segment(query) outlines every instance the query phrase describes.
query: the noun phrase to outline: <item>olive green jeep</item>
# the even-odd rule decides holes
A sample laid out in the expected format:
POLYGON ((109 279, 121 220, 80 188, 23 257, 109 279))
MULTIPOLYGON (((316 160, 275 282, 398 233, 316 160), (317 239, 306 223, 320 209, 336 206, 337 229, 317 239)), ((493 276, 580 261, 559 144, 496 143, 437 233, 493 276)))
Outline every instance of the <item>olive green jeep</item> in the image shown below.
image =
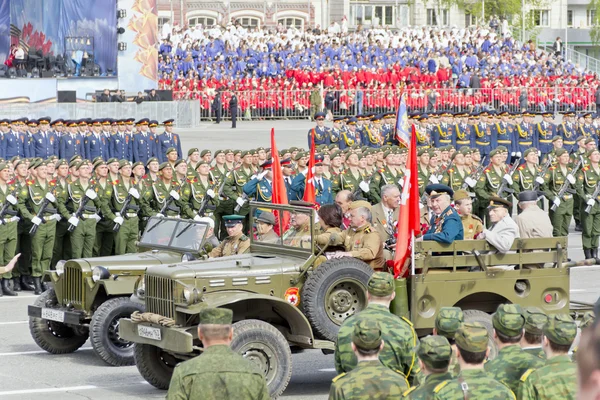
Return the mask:
POLYGON ((154 265, 177 263, 191 259, 203 253, 203 244, 208 225, 193 221, 165 218, 150 218, 146 229, 137 245, 139 253, 84 259, 75 259, 59 262, 54 270, 46 271, 43 280, 51 288, 42 293, 28 309, 30 332, 35 342, 43 349, 54 354, 62 354, 76 351, 90 338, 93 349, 102 360, 113 366, 134 365, 132 343, 121 338, 118 333, 119 318, 130 316, 135 310, 143 310, 139 303, 130 302, 130 298, 137 280, 149 266, 154 265))
MULTIPOLYGON (((143 378, 159 389, 167 389, 175 366, 180 362, 201 354, 203 350, 197 334, 198 314, 204 307, 226 307, 234 312, 234 334, 232 348, 257 364, 264 373, 272 396, 277 397, 285 390, 292 373, 292 351, 298 349, 318 349, 331 353, 340 326, 345 319, 363 309, 367 302, 366 285, 373 271, 367 264, 354 258, 328 259, 315 268, 315 261, 320 254, 327 254, 327 248, 318 249, 315 243, 315 211, 310 208, 251 203, 251 217, 259 208, 281 214, 290 212, 292 220, 309 217, 311 229, 300 239, 292 225, 276 243, 264 243, 252 236, 249 254, 150 267, 140 281, 132 300, 143 302, 146 313, 121 320, 118 331, 124 340, 134 342, 135 362, 143 378)), ((495 249, 483 241, 459 241, 449 245, 441 245, 434 242, 417 242, 415 259, 409 279, 397 279, 396 296, 391 309, 395 314, 410 317, 419 335, 431 333, 437 311, 443 306, 460 306, 465 311, 466 319, 483 322, 491 330, 490 314, 502 303, 518 303, 524 306, 535 305, 550 313, 569 311, 569 263, 565 265, 567 238, 516 240, 512 254, 495 254, 495 249), (523 265, 547 263, 545 269, 524 269, 523 265), (514 269, 499 267, 514 264, 514 269)))

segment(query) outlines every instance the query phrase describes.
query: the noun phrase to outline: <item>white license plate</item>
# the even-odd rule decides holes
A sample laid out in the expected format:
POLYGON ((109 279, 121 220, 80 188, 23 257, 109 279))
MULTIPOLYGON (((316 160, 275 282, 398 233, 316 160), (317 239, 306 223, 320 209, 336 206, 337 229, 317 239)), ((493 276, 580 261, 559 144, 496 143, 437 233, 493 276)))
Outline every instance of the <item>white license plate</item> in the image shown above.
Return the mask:
POLYGON ((41 314, 41 318, 44 319, 59 322, 64 322, 65 314, 63 311, 54 310, 52 309, 42 308, 41 314))
POLYGON ((138 325, 137 327, 138 329, 138 333, 140 337, 146 338, 154 340, 161 340, 161 332, 160 328, 156 328, 142 325, 138 325))

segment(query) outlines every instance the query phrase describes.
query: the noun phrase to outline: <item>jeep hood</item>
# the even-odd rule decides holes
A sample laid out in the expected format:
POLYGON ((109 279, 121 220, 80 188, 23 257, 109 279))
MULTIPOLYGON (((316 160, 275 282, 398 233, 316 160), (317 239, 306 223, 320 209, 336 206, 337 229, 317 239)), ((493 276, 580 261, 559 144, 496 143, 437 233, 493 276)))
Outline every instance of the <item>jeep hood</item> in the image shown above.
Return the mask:
POLYGON ((123 255, 70 260, 67 265, 73 262, 78 263, 83 266, 86 265, 91 269, 97 266, 106 267, 109 271, 114 270, 144 270, 148 267, 153 265, 168 264, 176 263, 181 261, 181 254, 174 252, 155 250, 146 252, 126 254, 123 255))

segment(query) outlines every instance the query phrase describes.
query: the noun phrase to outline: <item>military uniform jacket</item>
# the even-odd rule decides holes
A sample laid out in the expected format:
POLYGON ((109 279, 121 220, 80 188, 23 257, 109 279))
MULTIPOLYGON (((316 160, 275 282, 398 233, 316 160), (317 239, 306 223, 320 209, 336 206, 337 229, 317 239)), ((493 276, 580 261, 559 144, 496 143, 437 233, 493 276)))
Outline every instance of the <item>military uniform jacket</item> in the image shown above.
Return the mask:
POLYGON ((449 124, 444 123, 442 124, 436 125, 433 127, 432 136, 435 147, 441 147, 449 145, 455 145, 454 126, 449 124))
POLYGON ((382 146, 383 141, 380 136, 380 132, 379 129, 373 126, 365 125, 363 131, 362 145, 374 148, 378 148, 382 146))
POLYGON ((563 139, 563 146, 568 152, 572 152, 576 147, 576 141, 577 133, 575 128, 572 123, 567 122, 563 122, 563 123, 557 126, 557 131, 563 139))
POLYGON ((348 190, 352 192, 356 191, 359 187, 360 183, 363 181, 364 177, 358 168, 356 175, 352 172, 353 171, 349 168, 333 178, 332 185, 333 193, 337 193, 342 190, 348 190))
POLYGON ((576 377, 577 371, 577 367, 576 363, 572 362, 568 355, 560 355, 548 360, 544 366, 535 370, 531 369, 525 372, 522 376, 519 383, 519 399, 527 400, 534 399, 559 399, 572 400, 576 399, 577 385, 577 381, 576 377))
POLYGON ((480 150, 481 156, 487 156, 493 148, 492 124, 488 123, 472 124, 472 128, 475 139, 475 143, 476 147, 480 150))
POLYGON ((465 166, 462 173, 460 171, 457 167, 453 167, 446 170, 443 175, 442 179, 440 183, 451 187, 454 191, 461 189, 465 179, 469 174, 465 166))
MULTIPOLYGON (((544 178, 544 184, 542 187, 545 195, 551 203, 552 203, 558 194, 570 173, 567 168, 564 172, 559 165, 549 168, 544 178)), ((572 211, 572 206, 573 194, 565 192, 561 200, 561 203, 554 212, 563 213, 567 211, 572 211)))
MULTIPOLYGON (((244 193, 252 200, 269 203, 272 201, 272 182, 270 182, 265 178, 260 180, 256 177, 248 181, 242 188, 244 193)), ((297 175, 302 177, 302 174, 297 175)))
POLYGON ((396 185, 400 190, 402 187, 404 177, 403 173, 395 169, 392 171, 388 166, 384 166, 384 167, 377 170, 373 174, 369 184, 370 190, 369 194, 371 198, 371 202, 376 203, 381 202, 381 188, 385 185, 391 184, 396 185))
POLYGON ((538 139, 538 135, 535 134, 535 130, 533 126, 524 122, 519 123, 521 124, 515 124, 516 132, 515 136, 516 140, 516 144, 515 151, 523 153, 528 149, 532 147, 539 148, 538 139))
POLYGON ((539 149, 542 154, 546 154, 552 150, 552 139, 556 134, 557 130, 554 124, 543 121, 537 124, 536 129, 539 136, 538 143, 539 141, 539 149))
MULTIPOLYGON (((242 166, 233 171, 228 177, 224 186, 223 193, 226 197, 234 201, 243 194, 243 187, 247 182, 251 180, 254 173, 254 169, 247 169, 242 166)), ((238 214, 242 215, 246 215, 249 211, 249 207, 247 201, 238 214)))
POLYGON ((430 227, 426 234, 423 236, 423 240, 433 240, 437 242, 450 244, 455 240, 463 240, 464 235, 463 226, 460 217, 457 212, 452 206, 448 206, 439 216, 432 216, 430 222, 430 227))
MULTIPOLYGON (((211 188, 215 193, 215 197, 208 199, 208 204, 214 209, 219 204, 218 193, 217 194, 218 189, 214 183, 209 180, 205 183, 198 177, 190 178, 188 178, 186 183, 181 190, 181 199, 180 204, 182 207, 182 215, 191 219, 195 217, 207 195, 206 192, 211 188)), ((206 215, 211 214, 211 210, 207 207, 204 212, 206 215)))
MULTIPOLYGON (((8 182, 5 190, 0 189, 0 209, 7 203, 7 196, 12 195, 16 200, 19 195, 19 188, 15 180, 8 182)), ((3 216, 4 222, 18 215, 18 209, 17 204, 9 204, 3 216)))
POLYGON ((308 131, 308 147, 310 150, 311 144, 311 136, 314 135, 314 142, 315 146, 323 144, 330 145, 330 128, 316 126, 308 131))
POLYGON ((438 400, 464 400, 465 398, 474 399, 497 400, 508 400, 516 398, 514 393, 505 385, 493 379, 483 370, 465 370, 460 373, 456 379, 441 384, 438 392, 434 395, 433 399, 438 400))
POLYGON ((155 156, 159 157, 159 162, 164 162, 166 159, 166 154, 161 154, 163 155, 158 154, 156 149, 157 147, 155 139, 155 135, 147 131, 145 132, 140 132, 133 135, 132 144, 133 162, 143 162, 144 166, 149 159, 155 156))
MULTIPOLYGON (((333 204, 334 200, 332 190, 332 185, 331 181, 323 176, 321 176, 319 184, 315 178, 314 182, 315 188, 315 200, 317 204, 322 205, 329 204, 333 204)), ((299 198, 303 198, 306 185, 306 178, 303 174, 299 174, 293 179, 291 189, 296 193, 299 198)))
POLYGON ((485 363, 484 366, 485 371, 493 378, 508 386, 513 392, 517 392, 520 378, 529 368, 538 368, 544 365, 544 361, 525 352, 521 348, 519 344, 506 346, 500 350, 496 358, 485 363))
POLYGON ((464 146, 474 147, 475 143, 475 138, 469 125, 461 123, 461 124, 454 124, 454 130, 456 137, 455 145, 459 147, 464 146))
MULTIPOLYGON (((112 182, 112 196, 109 204, 113 215, 120 212, 128 195, 129 188, 137 186, 136 185, 135 179, 131 178, 128 186, 120 176, 120 178, 112 182)), ((125 212, 126 215, 120 215, 124 218, 137 218, 140 212, 145 215, 151 215, 151 211, 147 209, 147 204, 144 200, 140 192, 140 199, 132 198, 127 210, 125 212)))
POLYGON ((403 398, 409 398, 413 400, 428 400, 433 398, 434 394, 438 393, 449 381, 454 379, 449 371, 444 373, 433 373, 426 376, 424 381, 418 387, 414 387, 408 390, 403 393, 403 398))
POLYGON ((233 237, 228 237, 209 253, 209 257, 213 258, 218 257, 223 257, 232 255, 243 254, 249 252, 250 245, 250 241, 248 237, 243 234, 233 237))
POLYGON ((170 217, 181 216, 182 212, 182 194, 183 194, 181 185, 176 180, 172 180, 168 186, 162 179, 158 179, 152 186, 151 195, 150 206, 153 212, 158 213, 160 212, 166 200, 170 198, 170 192, 173 191, 177 192, 180 196, 180 200, 173 200, 164 213, 165 216, 170 217))
POLYGON ((494 124, 495 140, 495 146, 501 146, 499 145, 505 146, 510 154, 514 153, 516 148, 516 144, 514 136, 514 131, 515 129, 513 125, 505 122, 499 122, 494 124))
MULTIPOLYGON (((56 180, 47 180, 43 187, 38 179, 32 180, 26 180, 26 186, 22 186, 18 198, 18 208, 22 216, 26 219, 30 220, 37 215, 44 201, 46 194, 50 191, 56 198, 56 180)), ((46 209, 44 216, 45 218, 57 213, 56 202, 51 202, 46 209)))
POLYGON ((351 257, 364 261, 376 270, 383 268, 385 262, 382 243, 378 233, 369 223, 357 229, 350 228, 340 234, 340 242, 334 244, 338 245, 343 244, 347 252, 351 252, 351 257))
POLYGON ((423 195, 425 188, 429 183, 429 178, 431 174, 431 173, 427 167, 423 169, 420 163, 418 166, 418 175, 419 195, 423 195))
POLYGON ((541 171, 540 167, 536 167, 532 170, 527 164, 522 164, 524 165, 519 166, 513 175, 512 178, 513 181, 512 188, 515 192, 515 196, 522 191, 527 191, 534 190, 535 181, 541 171))
MULTIPOLYGON (((577 194, 585 201, 582 205, 584 210, 587 206, 585 202, 591 198, 596 188, 600 182, 600 169, 597 171, 590 165, 584 167, 578 172, 576 182, 576 188, 577 194)), ((592 209, 592 212, 596 211, 600 211, 600 196, 593 200, 597 200, 592 209)))
POLYGON ((480 178, 475 187, 475 192, 477 195, 477 197, 485 201, 489 201, 490 196, 495 196, 497 191, 500 187, 507 167, 503 166, 499 171, 493 166, 488 166, 484 171, 480 178))
POLYGON ((194 399, 213 400, 231 399, 250 400, 269 400, 270 398, 264 377, 255 367, 252 363, 233 351, 226 345, 216 345, 208 348, 199 356, 177 365, 172 376, 167 396, 167 400, 190 400, 194 399))
POLYGON ((84 142, 85 150, 85 158, 92 160, 98 156, 105 160, 109 159, 109 146, 107 138, 102 134, 97 135, 95 134, 91 134, 85 138, 84 142))
MULTIPOLYGON (((63 218, 67 220, 78 210, 82 199, 86 197, 85 193, 89 189, 93 190, 98 195, 99 188, 98 188, 93 180, 90 180, 86 189, 84 189, 79 179, 77 181, 67 184, 66 189, 57 197, 61 200, 58 203, 58 209, 63 218)), ((83 213, 85 215, 97 214, 99 216, 100 211, 105 205, 99 196, 98 196, 93 200, 88 200, 84 208, 83 213)), ((86 219, 90 217, 85 217, 82 219, 86 219)))
POLYGON ((461 221, 463 226, 464 236, 464 240, 474 240, 475 236, 482 232, 484 228, 482 220, 477 216, 473 214, 468 215, 460 215, 461 221))
POLYGON ((381 364, 378 360, 360 362, 356 368, 348 373, 344 373, 334 378, 330 389, 329 400, 365 399, 378 400, 385 400, 399 398, 403 392, 407 390, 409 386, 403 374, 394 371, 381 364))

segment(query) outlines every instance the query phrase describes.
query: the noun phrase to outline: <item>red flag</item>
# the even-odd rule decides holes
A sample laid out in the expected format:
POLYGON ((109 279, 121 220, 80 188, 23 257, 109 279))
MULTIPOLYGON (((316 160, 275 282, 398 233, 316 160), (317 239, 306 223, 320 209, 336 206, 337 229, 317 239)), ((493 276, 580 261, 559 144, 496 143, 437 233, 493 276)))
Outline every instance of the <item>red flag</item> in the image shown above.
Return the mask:
POLYGON ((314 173, 312 172, 315 162, 315 156, 314 131, 313 129, 311 132, 311 142, 310 155, 307 174, 306 177, 305 189, 304 191, 303 200, 315 204, 316 202, 316 192, 314 182, 314 173))
MULTIPOLYGON (((276 146, 274 128, 271 129, 271 142, 272 166, 272 204, 288 204, 287 192, 282 172, 279 154, 276 146)), ((284 231, 288 228, 290 217, 288 212, 284 212, 282 216, 281 225, 284 231)), ((282 234, 278 231, 280 226, 276 225, 273 230, 278 234, 282 234)), ((278 212, 275 210, 275 216, 278 217, 278 212)))
POLYGON ((404 181, 399 212, 397 231, 397 238, 394 263, 394 274, 396 278, 408 276, 408 266, 407 259, 411 256, 413 235, 417 232, 419 232, 420 220, 418 177, 416 149, 417 145, 415 127, 413 124, 411 134, 411 138, 409 146, 409 154, 407 160, 407 170, 404 181))

